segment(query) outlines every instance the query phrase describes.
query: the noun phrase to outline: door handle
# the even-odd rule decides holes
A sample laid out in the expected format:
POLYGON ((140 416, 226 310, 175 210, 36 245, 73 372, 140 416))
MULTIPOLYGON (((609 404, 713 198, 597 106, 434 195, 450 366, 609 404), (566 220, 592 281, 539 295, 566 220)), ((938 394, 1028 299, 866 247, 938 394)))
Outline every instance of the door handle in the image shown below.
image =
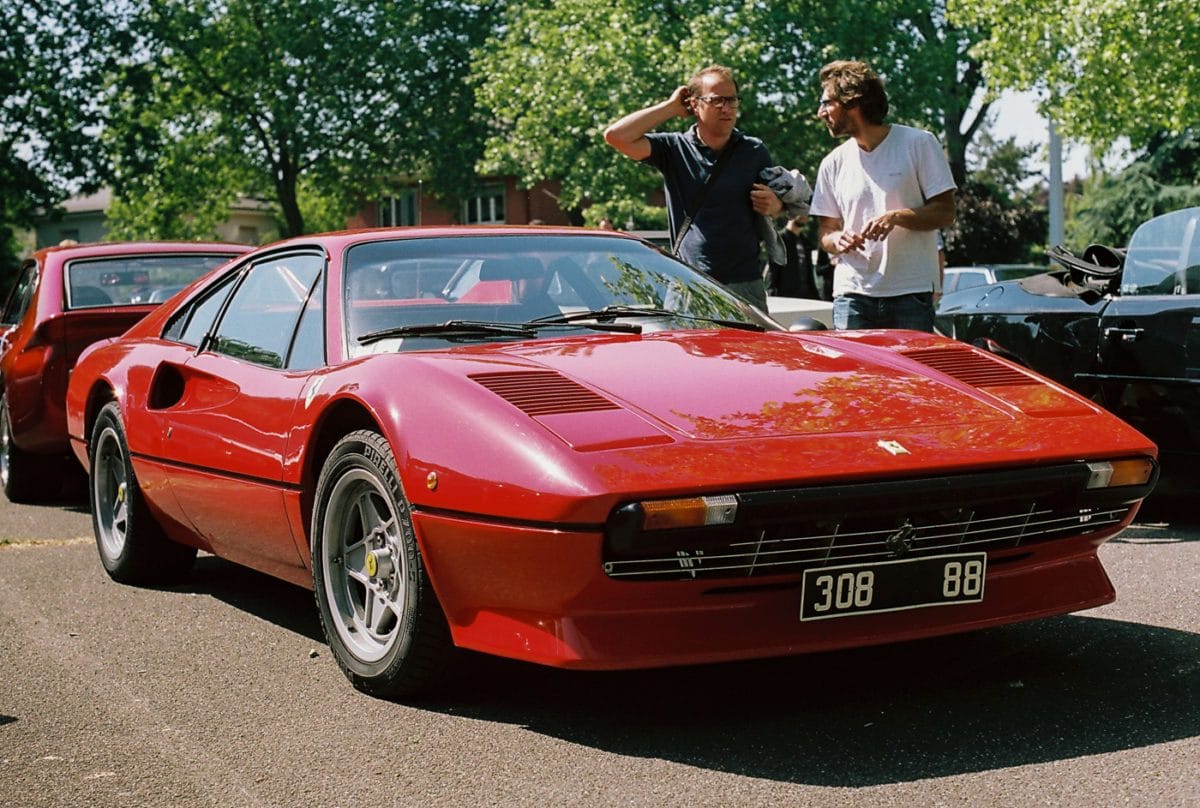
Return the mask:
POLYGON ((1127 328, 1109 327, 1104 329, 1104 337, 1108 340, 1120 339, 1123 343, 1132 343, 1140 339, 1144 332, 1144 328, 1127 328))

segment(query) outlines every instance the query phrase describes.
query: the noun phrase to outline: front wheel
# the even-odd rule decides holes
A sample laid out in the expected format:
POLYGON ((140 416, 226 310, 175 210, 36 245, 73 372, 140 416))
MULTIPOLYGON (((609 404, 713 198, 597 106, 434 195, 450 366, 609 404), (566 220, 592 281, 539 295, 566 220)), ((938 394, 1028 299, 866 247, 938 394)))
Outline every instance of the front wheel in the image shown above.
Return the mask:
POLYGON ((118 404, 110 403, 100 411, 92 431, 89 485, 93 526, 100 558, 109 576, 120 583, 148 585, 174 582, 187 574, 194 562, 197 549, 170 541, 148 510, 130 462, 127 442, 118 404))
POLYGON ((315 595, 325 635, 340 667, 356 688, 379 697, 400 697, 427 694, 439 684, 454 654, 447 623, 426 574, 392 452, 385 438, 372 431, 358 431, 346 436, 334 448, 324 465, 317 486, 312 528, 312 562, 315 595))

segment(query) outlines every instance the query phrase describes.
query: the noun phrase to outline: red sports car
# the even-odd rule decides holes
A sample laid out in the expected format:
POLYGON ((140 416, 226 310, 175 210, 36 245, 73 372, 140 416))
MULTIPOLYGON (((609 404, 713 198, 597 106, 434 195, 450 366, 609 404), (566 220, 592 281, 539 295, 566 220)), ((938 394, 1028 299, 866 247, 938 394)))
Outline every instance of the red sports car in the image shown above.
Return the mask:
POLYGON ((1096 549, 1127 525, 1156 478, 1155 446, 1138 432, 1061 386, 969 346, 920 332, 787 332, 724 288, 642 241, 615 232, 497 227, 372 230, 299 238, 255 252, 211 275, 116 339, 93 347, 81 358, 68 389, 69 430, 77 457, 89 467, 95 534, 104 568, 119 582, 155 582, 185 574, 199 548, 313 589, 330 648, 351 682, 369 693, 400 697, 436 686, 459 647, 571 669, 631 668, 782 655, 946 634, 1090 608, 1115 598, 1096 549))
POLYGON ((9 500, 21 502, 34 501, 54 494, 70 456, 64 405, 68 376, 80 352, 94 341, 119 335, 178 290, 215 267, 251 249, 247 246, 218 243, 107 243, 42 249, 24 263, 17 281, 0 308, 0 481, 9 500))

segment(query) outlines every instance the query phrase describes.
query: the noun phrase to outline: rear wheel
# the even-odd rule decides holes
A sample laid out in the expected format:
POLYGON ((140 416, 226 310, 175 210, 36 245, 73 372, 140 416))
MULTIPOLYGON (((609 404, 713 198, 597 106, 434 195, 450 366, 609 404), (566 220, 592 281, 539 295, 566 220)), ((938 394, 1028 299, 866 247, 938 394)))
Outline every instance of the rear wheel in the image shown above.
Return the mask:
POLYGON ((0 394, 0 482, 7 498, 14 503, 29 503, 46 501, 58 494, 61 486, 62 462, 58 456, 45 456, 28 453, 19 448, 14 442, 10 415, 6 396, 0 394))
POLYGON ((312 529, 312 560, 315 595, 327 641, 342 671, 358 689, 376 696, 397 697, 427 694, 439 684, 455 653, 444 615, 431 587, 417 543, 393 455, 385 438, 372 431, 357 431, 343 438, 333 449, 322 470, 317 487, 312 529))
POLYGON ((197 549, 169 541, 148 510, 130 462, 128 447, 118 405, 110 402, 99 414, 92 432, 89 486, 94 532, 102 565, 114 580, 129 584, 156 584, 173 582, 185 576, 194 563, 197 549))

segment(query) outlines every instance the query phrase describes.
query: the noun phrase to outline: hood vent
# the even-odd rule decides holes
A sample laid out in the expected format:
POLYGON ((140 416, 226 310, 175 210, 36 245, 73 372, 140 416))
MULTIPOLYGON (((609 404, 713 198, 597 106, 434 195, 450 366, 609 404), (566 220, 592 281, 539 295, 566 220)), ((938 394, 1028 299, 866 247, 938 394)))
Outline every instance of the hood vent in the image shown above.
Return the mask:
POLYGON ((954 378, 966 384, 977 387, 997 387, 1036 384, 1035 379, 985 354, 966 348, 952 348, 923 349, 901 352, 904 356, 954 378))
POLYGON ((572 413, 593 412, 620 409, 615 403, 556 372, 550 371, 520 371, 473 374, 469 377, 518 408, 531 417, 572 413))

